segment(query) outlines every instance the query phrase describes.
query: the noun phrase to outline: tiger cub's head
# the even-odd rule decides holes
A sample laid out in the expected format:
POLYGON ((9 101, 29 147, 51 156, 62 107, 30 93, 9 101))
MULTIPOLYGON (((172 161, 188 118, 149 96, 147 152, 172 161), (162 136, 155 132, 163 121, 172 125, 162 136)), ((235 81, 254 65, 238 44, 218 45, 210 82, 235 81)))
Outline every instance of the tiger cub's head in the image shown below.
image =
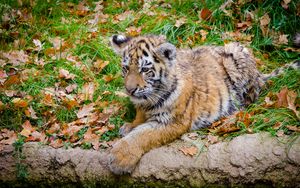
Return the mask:
POLYGON ((122 72, 125 82, 125 87, 133 102, 140 103, 145 102, 146 100, 154 102, 160 96, 167 92, 170 85, 170 74, 173 70, 174 64, 176 60, 176 47, 173 45, 167 42, 165 37, 152 35, 142 36, 132 38, 121 35, 114 35, 111 39, 111 44, 117 54, 122 55, 122 72))

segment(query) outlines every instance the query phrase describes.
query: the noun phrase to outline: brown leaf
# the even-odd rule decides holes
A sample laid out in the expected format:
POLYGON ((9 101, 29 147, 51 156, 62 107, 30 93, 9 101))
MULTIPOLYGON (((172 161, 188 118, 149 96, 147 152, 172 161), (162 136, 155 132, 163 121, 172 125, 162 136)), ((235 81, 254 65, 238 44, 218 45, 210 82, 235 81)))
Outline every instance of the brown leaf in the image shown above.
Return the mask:
POLYGON ((107 83, 115 79, 115 77, 111 74, 107 75, 105 75, 103 76, 103 80, 107 83))
POLYGON ((53 101, 52 94, 48 93, 49 94, 45 94, 44 97, 41 101, 41 103, 46 105, 49 106, 55 106, 54 99, 53 101))
POLYGON ((193 140, 196 140, 199 136, 197 133, 193 132, 191 133, 190 133, 186 136, 189 136, 187 137, 193 140))
POLYGON ((137 28, 133 26, 126 28, 126 35, 133 37, 140 35, 142 31, 142 27, 139 27, 137 28))
POLYGON ((58 132, 61 128, 59 124, 57 123, 53 123, 50 128, 46 131, 48 134, 52 134, 58 132))
POLYGON ((204 30, 200 30, 201 38, 201 42, 204 42, 206 39, 206 35, 207 37, 208 32, 204 30))
POLYGON ((10 76, 5 80, 4 85, 5 88, 9 87, 9 86, 21 83, 20 76, 21 75, 16 74, 18 75, 14 75, 10 76))
POLYGON ((31 117, 33 119, 37 119, 38 117, 37 118, 36 113, 32 107, 31 105, 30 107, 28 107, 25 111, 25 113, 27 117, 31 117))
POLYGON ((28 138, 27 137, 25 141, 28 142, 28 141, 32 141, 45 142, 46 138, 46 137, 45 133, 41 133, 37 131, 33 131, 35 132, 32 132, 30 136, 28 138))
POLYGON ((260 27, 262 31, 263 35, 264 36, 266 36, 267 35, 269 31, 268 26, 270 22, 271 21, 269 16, 268 13, 265 13, 264 16, 263 15, 260 19, 260 27))
POLYGON ((82 118, 91 114, 94 110, 94 103, 89 103, 91 104, 85 105, 77 112, 77 116, 78 118, 82 118))
POLYGON ((277 137, 281 137, 285 135, 283 130, 278 130, 276 134, 277 137))
POLYGON ((97 150, 99 149, 100 144, 99 142, 100 136, 96 135, 97 134, 92 133, 92 129, 90 128, 89 127, 87 131, 84 135, 84 139, 83 140, 84 142, 88 142, 92 144, 94 149, 97 150))
POLYGON ((13 51, 6 53, 2 53, 2 56, 8 60, 7 63, 8 64, 13 64, 11 65, 15 66, 21 65, 25 63, 29 60, 27 53, 26 55, 23 50, 19 51, 13 51))
POLYGON ((277 108, 284 107, 288 107, 287 95, 288 91, 287 87, 284 87, 280 92, 276 94, 278 98, 278 100, 276 106, 277 108))
POLYGON ((300 128, 296 126, 287 126, 285 127, 292 131, 299 132, 300 132, 300 128))
POLYGON ((284 9, 288 9, 289 8, 288 4, 292 1, 290 0, 283 0, 281 1, 281 5, 284 9))
POLYGON ((21 108, 26 108, 28 106, 28 102, 22 99, 18 98, 14 98, 12 101, 12 102, 14 105, 15 106, 21 108))
POLYGON ((22 124, 23 130, 19 133, 22 135, 26 137, 30 137, 28 136, 34 131, 36 130, 32 127, 32 126, 30 122, 31 121, 26 120, 23 124, 23 126, 22 124))
POLYGON ((75 75, 71 73, 69 73, 69 71, 64 69, 60 69, 59 72, 59 78, 70 79, 74 79, 75 77, 75 75))
POLYGON ((77 101, 78 100, 72 99, 68 99, 66 97, 63 101, 64 104, 67 108, 69 110, 73 109, 73 108, 78 106, 79 105, 77 101))
POLYGON ((59 148, 63 146, 63 142, 62 139, 57 139, 53 141, 51 141, 49 145, 54 148, 59 148))
POLYGON ((176 20, 175 27, 177 27, 177 28, 186 23, 187 19, 185 17, 181 17, 181 18, 176 20))
POLYGON ((288 90, 287 95, 287 101, 288 105, 287 108, 291 109, 296 115, 299 119, 300 118, 300 114, 296 109, 295 102, 297 97, 297 93, 294 91, 292 91, 288 90))
POLYGON ((93 99, 94 91, 95 93, 96 84, 92 82, 87 82, 89 83, 85 83, 82 88, 80 95, 79 93, 79 98, 82 100, 88 100, 92 101, 93 99))
POLYGON ((109 61, 104 61, 100 59, 96 60, 93 64, 94 68, 98 71, 96 72, 101 72, 109 63, 109 61))
POLYGON ((10 145, 14 143, 17 139, 17 134, 13 131, 7 129, 3 129, 1 130, 0 131, 0 145, 2 144, 6 145, 10 145))
POLYGON ((212 12, 208 9, 207 8, 203 8, 200 12, 200 15, 199 15, 202 20, 209 20, 211 17, 212 12))
POLYGON ((277 122, 271 127, 276 130, 277 130, 282 126, 282 122, 277 122))
POLYGON ((208 141, 208 143, 213 144, 217 143, 218 141, 218 136, 214 136, 209 134, 207 137, 208 141))
POLYGON ((282 35, 280 35, 278 40, 278 44, 282 44, 287 45, 288 43, 288 38, 287 40, 288 35, 284 34, 282 35))
POLYGON ((270 18, 268 14, 269 13, 265 13, 260 19, 260 24, 261 26, 265 26, 269 24, 270 22, 270 18))
POLYGON ((194 146, 190 146, 192 147, 186 147, 180 148, 180 151, 183 152, 184 155, 188 156, 188 155, 192 157, 193 156, 196 154, 197 154, 198 150, 198 148, 194 146))
POLYGON ((272 101, 269 96, 266 96, 264 102, 265 100, 265 107, 270 107, 274 105, 275 103, 275 101, 272 101))
POLYGON ((6 80, 8 76, 4 70, 0 69, 0 84, 3 85, 6 80))
POLYGON ((72 84, 70 85, 65 88, 67 93, 71 93, 72 92, 77 88, 77 84, 72 84))

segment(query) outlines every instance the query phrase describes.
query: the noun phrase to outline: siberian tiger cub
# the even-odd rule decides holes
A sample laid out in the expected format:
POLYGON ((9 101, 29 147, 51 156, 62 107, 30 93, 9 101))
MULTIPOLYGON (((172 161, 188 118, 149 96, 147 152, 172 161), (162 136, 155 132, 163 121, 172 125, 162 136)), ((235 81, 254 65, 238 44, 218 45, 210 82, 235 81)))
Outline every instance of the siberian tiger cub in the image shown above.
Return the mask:
MULTIPOLYGON (((166 40, 165 36, 159 36, 149 35, 132 38, 120 35, 114 35, 111 39, 111 44, 117 54, 122 55, 122 71, 125 83, 125 88, 136 107, 136 117, 134 121, 121 127, 120 134, 124 137, 114 144, 110 152, 109 168, 116 174, 131 173, 142 156, 142 155, 152 149, 172 141, 188 131, 207 127, 213 122, 224 116, 230 115, 238 109, 242 108, 255 101, 264 83, 264 76, 257 70, 254 59, 246 48, 238 43, 231 43, 227 44, 223 47, 219 46, 204 46, 193 49, 178 49, 166 40)), ((297 65, 299 68, 299 61, 297 65)))

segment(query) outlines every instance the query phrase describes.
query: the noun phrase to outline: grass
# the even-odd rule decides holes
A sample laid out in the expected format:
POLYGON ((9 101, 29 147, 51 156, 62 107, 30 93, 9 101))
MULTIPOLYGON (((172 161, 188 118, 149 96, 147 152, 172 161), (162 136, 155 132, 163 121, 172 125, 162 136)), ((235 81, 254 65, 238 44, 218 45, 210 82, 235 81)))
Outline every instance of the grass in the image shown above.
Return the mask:
MULTIPOLYGON (((299 58, 297 53, 283 50, 289 45, 277 46, 273 44, 273 35, 264 36, 261 31, 259 18, 267 12, 272 20, 268 27, 273 31, 288 34, 290 39, 299 29, 300 18, 296 14, 297 1, 291 1, 287 11, 280 4, 280 0, 255 1, 248 3, 235 4, 226 10, 233 12, 231 17, 218 9, 225 1, 191 1, 166 0, 156 7, 154 1, 148 11, 157 15, 152 16, 143 11, 143 7, 137 0, 123 1, 115 1, 109 0, 104 3, 103 13, 108 15, 107 21, 93 26, 87 22, 94 17, 92 10, 96 7, 92 0, 87 1, 91 11, 82 16, 76 14, 75 6, 80 2, 75 0, 66 1, 50 0, 48 4, 41 0, 36 1, 35 5, 30 5, 30 1, 23 1, 23 5, 19 5, 17 1, 5 0, 0 2, 0 11, 1 15, 12 13, 16 9, 25 12, 23 16, 16 16, 8 20, 1 19, 0 51, 25 50, 30 57, 30 62, 16 67, 7 65, 2 68, 6 71, 14 67, 20 75, 24 70, 31 70, 27 79, 19 83, 0 88, 0 101, 7 106, 6 110, 0 112, 0 128, 7 128, 18 131, 22 129, 21 125, 26 120, 30 120, 32 124, 37 125, 40 129, 44 129, 43 125, 53 116, 57 117, 58 121, 62 123, 68 123, 76 120, 76 114, 82 105, 97 101, 101 97, 100 101, 111 103, 116 102, 122 106, 121 110, 110 118, 109 122, 117 127, 101 135, 101 140, 109 141, 118 135, 118 128, 126 121, 131 120, 134 116, 133 106, 128 99, 117 96, 114 92, 122 90, 124 82, 120 76, 119 58, 113 53, 108 44, 108 37, 116 33, 126 33, 128 27, 142 28, 141 34, 153 33, 166 35, 169 41, 173 43, 178 47, 194 47, 200 45, 223 45, 226 40, 233 41, 237 39, 223 37, 224 32, 233 32, 237 30, 236 25, 237 23, 246 21, 246 12, 255 11, 252 26, 241 32, 246 35, 253 35, 251 42, 243 41, 254 50, 254 54, 265 62, 258 67, 262 72, 266 73, 295 59, 299 58), (70 93, 74 98, 80 92, 84 84, 89 82, 93 82, 98 84, 92 100, 86 100, 81 104, 70 109, 66 108, 61 100, 55 98, 55 106, 47 106, 41 102, 44 96, 43 89, 54 87, 58 82, 61 87, 71 84, 77 84, 77 89, 70 93), (25 115, 23 108, 15 108, 12 102, 13 97, 8 97, 3 91, 12 90, 25 93, 22 97, 31 96, 29 104, 36 111, 38 119, 33 119, 25 115), (50 38, 59 37, 68 43, 67 50, 58 52, 54 59, 47 53, 47 49, 53 48, 50 38), (101 72, 95 72, 92 63, 98 59, 111 62, 101 72), (58 69, 64 69, 75 75, 75 79, 65 80, 59 78, 58 69), (204 7, 212 11, 211 20, 199 20, 199 13, 204 7), (131 16, 115 23, 116 17, 126 11, 132 11, 131 16), (39 39, 43 44, 43 49, 35 52, 33 39, 39 39), (175 27, 175 21, 186 16, 186 22, 179 27, 175 27), (65 52, 73 57, 80 63, 79 67, 73 62, 66 59, 65 52), (117 75, 115 79, 108 83, 104 81, 104 75, 117 75), (34 64, 34 58, 44 59, 44 66, 34 64), (205 40, 201 42, 200 29, 208 32, 205 40), (103 92, 112 93, 104 96, 103 92), (16 41, 19 41, 19 45, 15 46, 16 41), (90 30, 96 28, 95 33, 90 30)), ((271 128, 277 120, 284 123, 282 128, 287 133, 286 125, 294 125, 299 126, 299 121, 289 109, 264 108, 262 104, 265 96, 270 92, 279 92, 285 85, 291 90, 297 91, 299 100, 300 88, 299 84, 300 76, 299 71, 288 71, 283 75, 273 79, 273 85, 264 90, 258 102, 250 106, 246 111, 260 111, 260 114, 252 115, 254 132, 265 130, 275 134, 275 130, 271 128), (271 119, 267 122, 263 120, 271 119)), ((83 146, 90 149, 91 145, 87 144, 83 146)), ((242 129, 237 135, 243 133, 246 129, 242 129)))

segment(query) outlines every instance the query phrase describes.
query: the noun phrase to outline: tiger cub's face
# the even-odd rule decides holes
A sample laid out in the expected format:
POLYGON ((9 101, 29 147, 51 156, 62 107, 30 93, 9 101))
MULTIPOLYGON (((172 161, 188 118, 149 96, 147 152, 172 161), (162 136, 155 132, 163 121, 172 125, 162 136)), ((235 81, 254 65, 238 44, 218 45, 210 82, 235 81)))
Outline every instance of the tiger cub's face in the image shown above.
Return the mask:
POLYGON ((111 40, 111 43, 114 49, 118 54, 122 56, 122 74, 124 78, 126 91, 127 91, 133 101, 133 102, 140 103, 146 100, 154 102, 161 95, 167 92, 168 84, 168 76, 170 71, 171 71, 176 59, 176 48, 171 44, 167 42, 164 36, 143 36, 132 38, 120 35, 114 35, 111 40))

